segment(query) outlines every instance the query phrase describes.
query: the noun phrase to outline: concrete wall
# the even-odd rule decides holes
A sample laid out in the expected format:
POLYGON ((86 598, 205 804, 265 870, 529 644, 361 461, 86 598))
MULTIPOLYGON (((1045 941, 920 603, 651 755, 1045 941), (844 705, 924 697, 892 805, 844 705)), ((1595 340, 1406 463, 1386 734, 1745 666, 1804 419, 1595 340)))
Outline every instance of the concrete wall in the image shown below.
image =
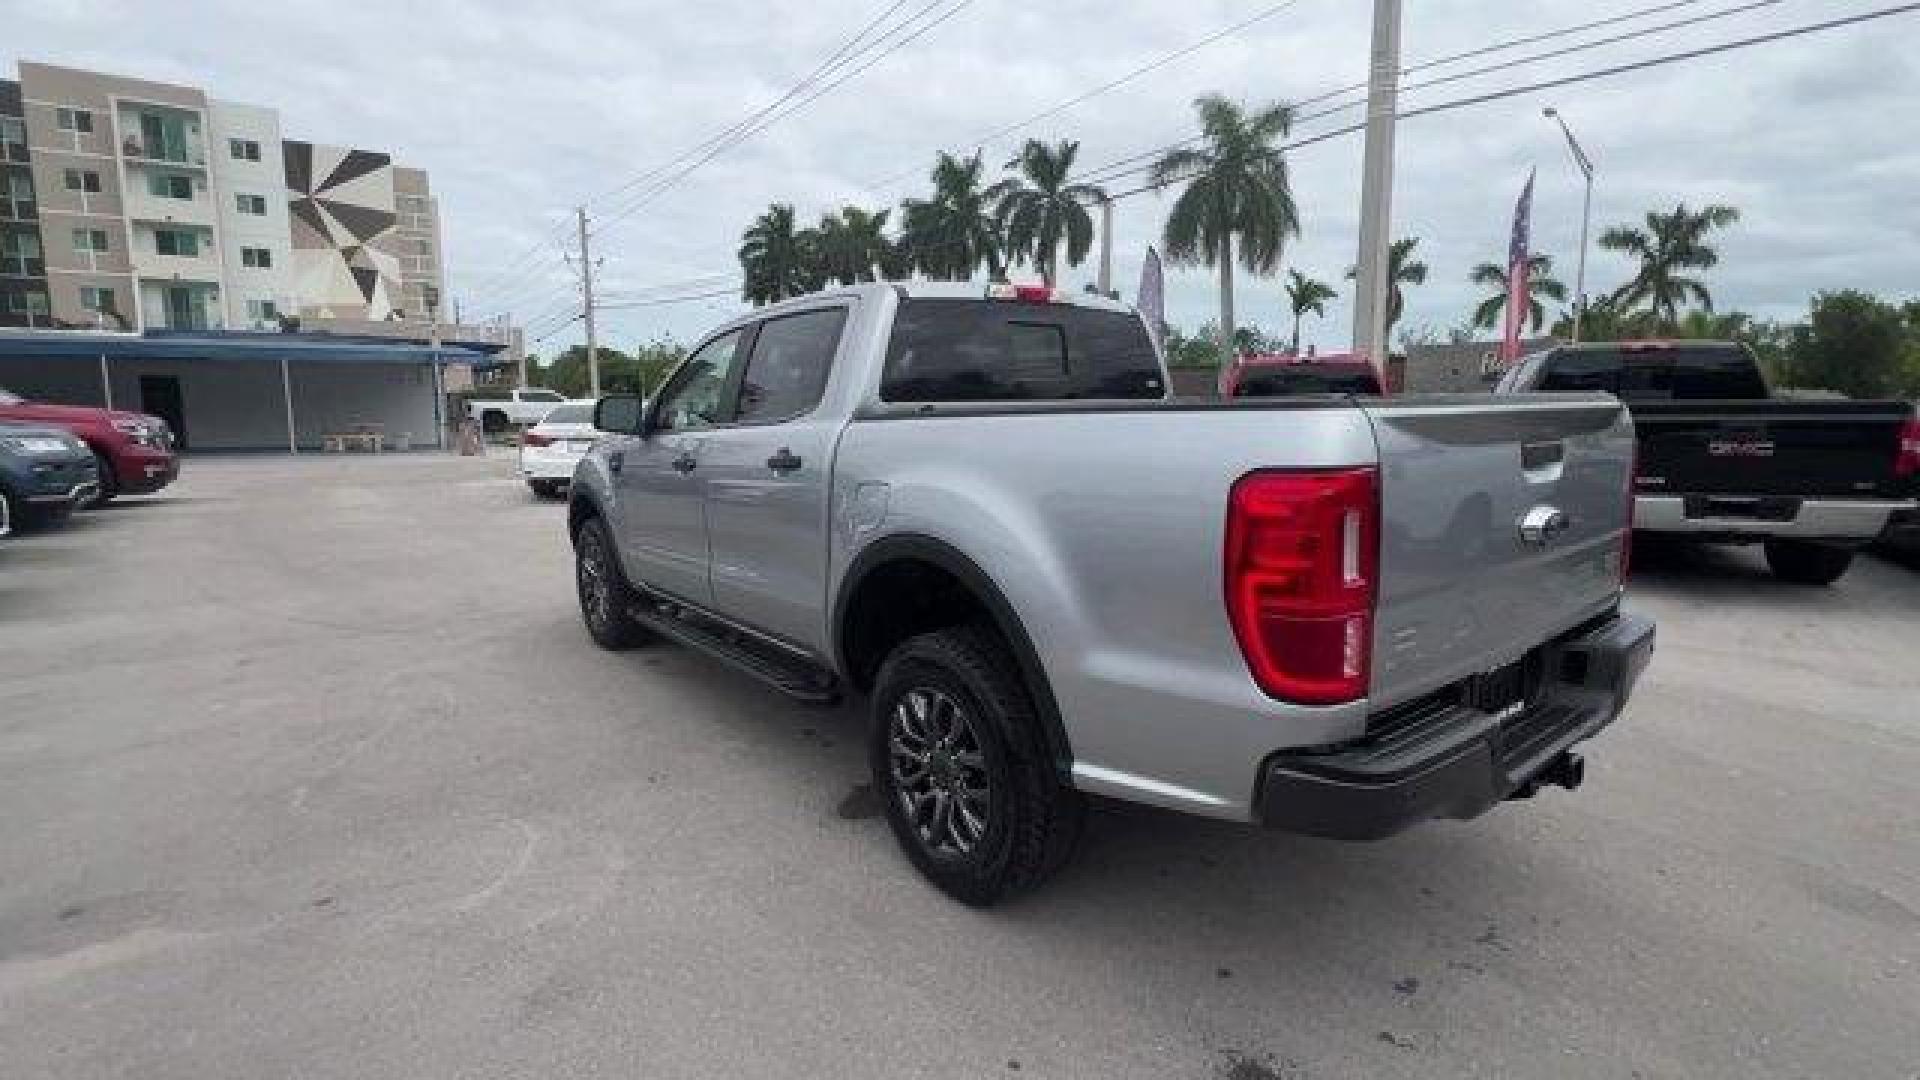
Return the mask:
POLYGON ((326 435, 350 429, 356 423, 381 423, 389 440, 396 440, 404 433, 410 433, 413 447, 432 447, 436 438, 435 395, 431 372, 426 365, 330 364, 295 365, 292 372, 299 441, 303 447, 318 447, 326 435))
MULTIPOLYGON (((179 378, 189 451, 286 449, 285 408, 278 363, 270 361, 173 361, 115 360, 110 365, 113 407, 133 411, 141 410, 140 376, 165 375, 179 378)), ((365 423, 382 424, 390 442, 410 433, 413 448, 433 448, 437 437, 432 374, 426 365, 311 363, 290 365, 298 441, 303 449, 318 450, 326 436, 365 423)), ((0 360, 0 385, 33 399, 87 406, 104 405, 98 361, 62 358, 58 360, 0 360)))

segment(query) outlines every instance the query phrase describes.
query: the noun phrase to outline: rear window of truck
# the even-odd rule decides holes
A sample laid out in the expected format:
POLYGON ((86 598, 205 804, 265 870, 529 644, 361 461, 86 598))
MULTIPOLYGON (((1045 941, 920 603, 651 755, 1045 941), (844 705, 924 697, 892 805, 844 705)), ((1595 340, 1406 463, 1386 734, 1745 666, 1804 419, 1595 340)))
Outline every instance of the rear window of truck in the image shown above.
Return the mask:
POLYGON ((1238 398, 1256 398, 1322 394, 1372 396, 1379 395, 1381 391, 1377 378, 1369 372, 1326 368, 1315 368, 1310 365, 1247 368, 1231 396, 1238 398))
POLYGON ((1076 399, 1159 399, 1165 394, 1159 362, 1143 323, 1134 314, 1064 305, 948 298, 903 299, 894 324, 881 385, 881 399, 890 402, 1020 401, 1076 399))
POLYGON ((1587 349, 1552 354, 1545 362, 1539 391, 1604 391, 1628 400, 1766 399, 1769 395, 1754 359, 1744 349, 1677 346, 1641 349, 1587 349))

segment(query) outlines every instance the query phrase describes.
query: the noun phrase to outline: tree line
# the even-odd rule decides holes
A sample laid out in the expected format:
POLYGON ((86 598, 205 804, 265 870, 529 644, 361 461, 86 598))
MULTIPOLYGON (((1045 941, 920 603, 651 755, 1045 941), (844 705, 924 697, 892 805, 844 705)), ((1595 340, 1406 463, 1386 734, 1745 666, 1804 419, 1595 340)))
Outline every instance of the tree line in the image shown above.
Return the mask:
MULTIPOLYGON (((848 204, 805 226, 790 203, 773 203, 745 229, 738 252, 746 303, 763 305, 833 285, 919 276, 936 281, 968 281, 983 270, 990 280, 1003 280, 1014 267, 1029 267, 1049 286, 1086 260, 1096 236, 1092 210, 1111 197, 1101 185, 1075 179, 1079 142, 1030 140, 991 177, 982 153, 936 155, 927 195, 876 210, 848 204)), ((1236 272, 1267 278, 1281 270, 1286 244, 1300 234, 1300 218, 1283 149, 1296 115, 1285 103, 1249 109, 1219 94, 1195 100, 1200 137, 1159 157, 1148 170, 1152 188, 1178 191, 1161 230, 1161 247, 1169 262, 1217 270, 1219 316, 1192 336, 1170 327, 1169 354, 1176 365, 1219 363, 1254 345, 1262 351, 1299 348, 1302 324, 1340 296, 1335 286, 1294 266, 1287 271, 1283 294, 1292 332, 1284 338, 1236 321, 1236 272)), ((1597 244, 1632 260, 1634 269, 1618 287, 1586 302, 1580 329, 1584 339, 1680 335, 1707 330, 1739 332, 1765 348, 1776 371, 1788 372, 1787 330, 1766 337, 1751 318, 1719 319, 1703 275, 1720 261, 1714 236, 1740 220, 1737 208, 1715 203, 1695 209, 1684 203, 1602 231, 1597 244)), ((1529 258, 1524 331, 1570 337, 1578 296, 1549 321, 1548 304, 1567 305, 1571 294, 1548 254, 1529 258)), ((1468 279, 1487 290, 1449 336, 1464 341, 1501 325, 1507 301, 1509 267, 1489 260, 1469 269, 1468 279)), ((1390 338, 1406 310, 1406 293, 1430 278, 1415 236, 1392 242, 1388 268, 1387 328, 1390 338)), ((1913 309, 1849 299, 1815 300, 1814 313, 1845 310, 1885 331, 1913 309)), ((1434 336, 1424 328, 1402 333, 1401 343, 1434 336)), ((1899 383, 1902 359, 1887 366, 1899 383)), ((1809 359, 1800 370, 1825 370, 1809 359)))

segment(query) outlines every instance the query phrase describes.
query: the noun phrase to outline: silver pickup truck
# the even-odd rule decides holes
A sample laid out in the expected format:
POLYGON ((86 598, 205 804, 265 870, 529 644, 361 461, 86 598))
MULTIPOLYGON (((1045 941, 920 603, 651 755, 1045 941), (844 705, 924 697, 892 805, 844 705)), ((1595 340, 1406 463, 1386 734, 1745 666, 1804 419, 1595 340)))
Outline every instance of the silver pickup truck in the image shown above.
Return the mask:
POLYGON ((828 703, 849 692, 869 702, 872 780, 905 853, 936 884, 965 903, 988 904, 1044 880, 1072 851, 1088 794, 1341 839, 1378 839, 1429 817, 1468 818, 1548 784, 1576 787, 1584 772, 1574 747, 1614 720, 1653 651, 1653 625, 1622 612, 1634 429, 1620 403, 1599 394, 1385 400, 1334 396, 1220 401, 1169 399, 1164 366, 1141 317, 1117 303, 1032 286, 865 285, 793 300, 738 318, 704 339, 650 402, 611 396, 597 407, 603 437, 575 473, 569 515, 583 617, 594 640, 613 649, 664 637, 700 648, 800 699, 828 703))

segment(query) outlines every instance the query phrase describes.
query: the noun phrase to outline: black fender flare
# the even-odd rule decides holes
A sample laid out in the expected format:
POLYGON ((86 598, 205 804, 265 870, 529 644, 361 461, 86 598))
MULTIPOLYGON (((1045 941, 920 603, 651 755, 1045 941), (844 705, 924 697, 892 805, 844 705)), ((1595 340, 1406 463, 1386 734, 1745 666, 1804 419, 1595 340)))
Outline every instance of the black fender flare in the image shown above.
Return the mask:
POLYGON ((570 544, 576 544, 581 523, 590 517, 598 516, 604 519, 607 515, 596 496, 586 486, 569 484, 568 533, 570 544))
POLYGON ((1010 647, 1035 706, 1050 759, 1063 780, 1069 780, 1073 759, 1070 742, 1041 659, 1013 606, 997 583, 968 556, 945 541, 920 534, 894 534, 873 542, 858 553, 843 576, 833 602, 830 625, 834 666, 844 676, 852 675, 846 652, 846 609, 868 574, 891 562, 911 560, 932 564, 959 580, 985 606, 996 630, 1010 647))

